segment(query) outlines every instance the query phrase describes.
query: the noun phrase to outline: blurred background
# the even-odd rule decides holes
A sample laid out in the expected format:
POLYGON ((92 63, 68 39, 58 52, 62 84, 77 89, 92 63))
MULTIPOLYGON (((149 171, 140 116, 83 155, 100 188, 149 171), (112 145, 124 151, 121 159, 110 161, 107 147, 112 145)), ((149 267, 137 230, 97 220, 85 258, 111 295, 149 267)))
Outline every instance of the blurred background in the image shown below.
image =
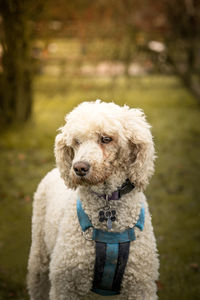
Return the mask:
POLYGON ((200 141, 200 2, 196 0, 142 0, 75 0, 71 1, 61 0, 0 0, 0 299, 28 299, 26 288, 27 261, 31 238, 31 218, 33 193, 42 177, 55 166, 53 151, 55 137, 57 128, 64 124, 64 115, 80 102, 100 99, 143 109, 152 127, 157 154, 156 171, 146 192, 149 203, 160 256, 160 278, 158 282, 159 299, 200 300, 200 155, 199 151, 200 141))

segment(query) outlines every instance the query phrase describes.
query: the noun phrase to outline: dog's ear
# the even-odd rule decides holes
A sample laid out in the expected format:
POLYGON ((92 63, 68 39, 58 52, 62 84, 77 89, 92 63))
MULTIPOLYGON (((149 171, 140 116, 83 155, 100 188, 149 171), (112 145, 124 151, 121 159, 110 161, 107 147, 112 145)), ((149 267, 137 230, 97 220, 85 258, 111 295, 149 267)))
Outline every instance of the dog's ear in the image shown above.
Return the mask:
POLYGON ((133 182, 138 190, 144 190, 146 187, 154 171, 154 161, 155 157, 154 152, 154 147, 152 135, 150 129, 151 126, 146 122, 144 114, 142 110, 138 109, 130 109, 127 111, 126 126, 126 132, 129 142, 130 151, 130 155, 129 178, 131 182, 133 182))
POLYGON ((70 188, 74 188, 73 184, 70 179, 70 176, 69 176, 72 164, 72 161, 74 156, 74 152, 72 147, 68 146, 67 145, 65 136, 62 128, 61 127, 62 132, 57 135, 55 141, 55 149, 54 149, 56 161, 57 166, 60 172, 61 176, 65 182, 66 185, 70 188))

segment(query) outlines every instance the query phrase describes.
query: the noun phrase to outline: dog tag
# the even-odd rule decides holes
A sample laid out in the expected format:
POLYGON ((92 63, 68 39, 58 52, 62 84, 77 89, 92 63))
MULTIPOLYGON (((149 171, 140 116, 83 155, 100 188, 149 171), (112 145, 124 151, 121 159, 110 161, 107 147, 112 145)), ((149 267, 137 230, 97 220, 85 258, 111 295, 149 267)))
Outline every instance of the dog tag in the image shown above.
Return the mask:
POLYGON ((112 222, 110 218, 110 216, 107 220, 107 226, 108 230, 111 230, 112 226, 112 222))
POLYGON ((106 221, 107 222, 107 226, 108 230, 111 230, 112 226, 112 222, 116 221, 116 211, 114 210, 110 210, 110 206, 106 206, 101 210, 99 212, 99 216, 98 214, 99 219, 99 223, 100 222, 106 221))

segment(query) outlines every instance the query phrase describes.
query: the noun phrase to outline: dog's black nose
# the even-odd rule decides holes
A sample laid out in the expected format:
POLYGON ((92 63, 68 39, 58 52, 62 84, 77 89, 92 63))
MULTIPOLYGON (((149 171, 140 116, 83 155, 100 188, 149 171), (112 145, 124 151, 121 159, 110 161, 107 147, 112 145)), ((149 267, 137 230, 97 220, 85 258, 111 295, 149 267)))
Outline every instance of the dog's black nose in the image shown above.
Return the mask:
POLYGON ((81 176, 81 177, 86 175, 88 172, 90 168, 90 167, 89 163, 82 161, 78 161, 80 162, 76 162, 73 166, 74 172, 75 170, 76 175, 81 176))

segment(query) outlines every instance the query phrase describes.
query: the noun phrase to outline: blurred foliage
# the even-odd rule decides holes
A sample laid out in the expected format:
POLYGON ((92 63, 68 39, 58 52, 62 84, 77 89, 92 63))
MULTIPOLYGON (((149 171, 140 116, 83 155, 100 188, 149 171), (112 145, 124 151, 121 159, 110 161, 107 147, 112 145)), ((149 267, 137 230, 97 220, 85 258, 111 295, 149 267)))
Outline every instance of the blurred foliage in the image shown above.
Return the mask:
POLYGON ((34 85, 34 93, 35 101, 33 119, 24 127, 13 127, 4 132, 0 139, 0 228, 0 300, 13 299, 28 299, 25 284, 26 269, 30 242, 30 227, 32 195, 42 177, 55 166, 53 151, 54 140, 57 128, 64 124, 64 115, 80 102, 100 98, 106 101, 114 101, 121 105, 125 103, 133 107, 140 107, 144 110, 152 127, 158 158, 156 162, 156 172, 147 190, 147 196, 153 217, 153 223, 157 240, 161 263, 161 276, 158 284, 160 299, 181 299, 185 300, 198 299, 199 292, 200 268, 199 245, 200 238, 199 231, 199 193, 199 177, 200 163, 199 156, 200 132, 199 123, 200 113, 194 99, 181 85, 178 79, 174 77, 158 76, 149 76, 129 78, 122 76, 116 78, 88 76, 59 76, 41 75, 36 78, 34 85))
POLYGON ((156 71, 167 72, 174 72, 180 77, 184 85, 191 90, 196 97, 200 99, 200 13, 200 2, 196 0, 179 0, 175 2, 168 0, 161 1, 149 0, 140 1, 138 0, 121 0, 117 1, 113 0, 108 1, 104 0, 88 1, 75 0, 70 4, 63 0, 58 0, 56 8, 53 1, 49 0, 49 9, 48 18, 54 20, 50 25, 48 32, 44 26, 45 20, 38 27, 40 34, 49 35, 56 33, 59 36, 70 36, 79 38, 84 46, 89 42, 95 38, 99 38, 103 41, 109 39, 111 44, 116 46, 114 52, 110 51, 112 54, 112 59, 123 61, 127 65, 134 60, 140 61, 140 54, 148 53, 148 57, 152 60, 156 71), (152 42, 155 42, 152 48, 152 42), (67 19, 65 13, 67 11, 67 19))
MULTIPOLYGON (((38 56, 41 51, 37 41, 41 38, 45 44, 43 54, 48 54, 48 41, 52 38, 71 38, 79 40, 81 47, 81 54, 77 61, 77 65, 82 63, 85 58, 93 63, 108 60, 123 63, 126 76, 135 75, 135 71, 130 72, 130 64, 135 63, 144 66, 148 72, 174 73, 180 77, 184 85, 200 100, 200 93, 200 2, 196 0, 179 0, 175 2, 170 0, 159 1, 155 0, 112 0, 108 1, 104 0, 78 0, 70 1, 60 0, 56 1, 50 0, 24 1, 16 0, 0 1, 0 56, 2 56, 0 68, 0 120, 8 123, 25 121, 30 117, 32 109, 32 89, 33 61, 35 65, 35 70, 39 69, 41 61, 38 56), (36 41, 32 43, 34 36, 36 41)), ((68 65, 70 70, 71 65, 69 60, 68 65)), ((69 49, 73 56, 73 49, 69 49)))

